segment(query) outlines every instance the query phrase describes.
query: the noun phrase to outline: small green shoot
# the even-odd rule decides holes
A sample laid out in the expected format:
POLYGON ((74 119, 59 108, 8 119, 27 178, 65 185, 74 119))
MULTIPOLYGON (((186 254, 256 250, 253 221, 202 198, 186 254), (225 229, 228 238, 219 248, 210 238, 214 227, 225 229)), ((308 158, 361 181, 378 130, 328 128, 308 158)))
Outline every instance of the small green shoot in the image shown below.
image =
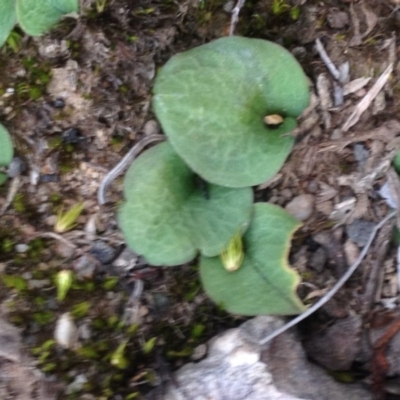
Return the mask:
POLYGON ((290 16, 293 21, 297 21, 299 19, 300 15, 300 7, 298 6, 294 6, 290 11, 290 16))
POLYGON ((92 304, 88 301, 84 301, 77 304, 72 308, 71 313, 74 318, 77 319, 85 317, 88 313, 90 309, 91 305, 92 304))
POLYGON ((63 233, 68 231, 72 229, 76 226, 76 221, 82 212, 84 208, 84 203, 80 202, 71 207, 68 211, 64 213, 62 208, 58 213, 57 218, 54 229, 57 233, 63 233))
POLYGON ((290 9, 290 5, 285 2, 285 0, 273 0, 272 7, 272 13, 275 15, 280 15, 284 13, 290 9))
POLYGON ((121 369, 126 369, 129 364, 129 362, 127 358, 126 359, 125 351, 128 341, 124 341, 124 342, 120 344, 113 354, 112 354, 110 362, 114 367, 121 369))
POLYGON ((15 53, 17 53, 19 49, 22 38, 22 37, 18 32, 14 31, 12 31, 8 37, 6 41, 6 47, 8 47, 15 53))
POLYGON ((244 257, 243 245, 242 240, 241 233, 239 232, 233 236, 228 245, 226 249, 220 254, 221 261, 223 265, 226 270, 232 272, 238 270, 242 264, 244 257))
POLYGON ((63 270, 59 272, 58 272, 56 276, 56 280, 55 281, 57 289, 57 299, 60 303, 61 302, 65 299, 67 293, 71 287, 73 280, 73 272, 70 270, 63 270))
POLYGON ((142 350, 145 355, 150 354, 154 348, 154 347, 156 343, 157 338, 155 337, 152 338, 146 341, 142 347, 142 350))
POLYGON ((103 12, 104 12, 107 2, 107 0, 96 0, 96 10, 98 14, 99 12, 99 14, 103 12))

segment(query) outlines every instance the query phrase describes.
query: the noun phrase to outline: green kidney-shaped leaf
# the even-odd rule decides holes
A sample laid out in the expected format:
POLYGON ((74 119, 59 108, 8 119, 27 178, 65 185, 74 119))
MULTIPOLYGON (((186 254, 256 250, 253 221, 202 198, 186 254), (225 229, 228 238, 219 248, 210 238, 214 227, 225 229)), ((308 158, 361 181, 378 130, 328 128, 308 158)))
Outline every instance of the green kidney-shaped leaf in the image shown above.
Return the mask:
POLYGON ((16 10, 18 22, 24 31, 31 36, 39 36, 45 33, 66 14, 79 11, 79 0, 16 0, 16 10))
POLYGON ((243 315, 250 315, 271 314, 286 315, 297 314, 304 311, 304 306, 295 293, 296 287, 300 279, 297 273, 289 267, 287 260, 291 238, 293 233, 301 224, 280 207, 265 203, 257 203, 254 207, 253 219, 243 239, 245 253, 243 263, 237 271, 229 272, 223 266, 219 257, 201 257, 200 264, 200 270, 202 282, 207 293, 216 303, 221 304, 230 312, 243 315))
POLYGON ((153 106, 165 132, 176 151, 193 170, 209 182, 230 187, 242 187, 256 185, 269 179, 280 169, 291 150, 294 139, 289 135, 282 135, 293 130, 296 125, 296 119, 307 106, 309 102, 309 92, 307 79, 301 67, 292 55, 281 46, 264 40, 235 37, 226 37, 176 55, 169 60, 157 77, 154 90, 153 106), (264 116, 276 114, 284 118, 282 125, 268 126, 264 123, 264 116))
POLYGON ((11 139, 8 132, 5 127, 1 124, 0 125, 0 167, 2 166, 6 166, 12 161, 13 157, 13 147, 11 139))
POLYGON ((7 181, 8 177, 5 173, 0 172, 0 186, 7 181))
POLYGON ((0 5, 0 48, 4 44, 8 37, 16 22, 15 0, 1 0, 0 5))
POLYGON ((200 250, 204 255, 213 256, 219 254, 237 231, 245 229, 251 217, 253 196, 250 188, 234 189, 208 184, 197 177, 176 154, 169 143, 164 142, 143 153, 133 164, 126 174, 124 182, 124 190, 126 201, 119 211, 119 223, 128 245, 137 253, 143 255, 151 265, 178 265, 192 260, 200 250))

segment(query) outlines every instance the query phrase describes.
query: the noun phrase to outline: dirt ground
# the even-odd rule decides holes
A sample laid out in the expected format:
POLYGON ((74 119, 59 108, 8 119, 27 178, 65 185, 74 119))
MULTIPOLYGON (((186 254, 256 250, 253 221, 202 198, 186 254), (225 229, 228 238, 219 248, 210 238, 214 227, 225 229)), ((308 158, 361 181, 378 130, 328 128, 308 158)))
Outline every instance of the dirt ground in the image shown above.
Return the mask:
MULTIPOLYGON (((166 269, 152 268, 126 248, 114 214, 122 198, 122 176, 107 190, 107 204, 100 206, 96 197, 101 180, 139 138, 160 131, 151 109, 151 91, 156 72, 172 55, 228 34, 234 1, 206 0, 107 0, 103 11, 100 1, 83 1, 83 15, 78 19, 68 18, 48 34, 39 38, 26 37, 17 28, 15 46, 6 45, 0 52, 0 119, 12 135, 17 158, 14 176, 0 188, 0 315, 18 330, 9 326, 0 330, 0 399, 112 399, 159 398, 173 371, 189 360, 200 360, 204 355, 204 342, 245 319, 229 315, 208 300, 199 283, 196 264, 166 269), (84 210, 70 231, 58 234, 53 230, 60 213, 83 201, 84 210), (60 270, 73 270, 76 278, 64 301, 58 302, 55 279, 60 270), (54 330, 70 315, 74 337, 65 349, 55 342, 54 330)), ((399 1, 351 0, 248 0, 240 13, 236 35, 272 40, 291 50, 307 72, 313 92, 311 106, 299 120, 294 151, 276 178, 255 189, 255 199, 276 203, 296 213, 311 211, 293 240, 290 262, 303 278, 298 293, 307 305, 321 297, 357 258, 374 225, 387 215, 389 207, 378 191, 388 180, 394 199, 400 199, 400 181, 389 165, 400 147, 400 91, 397 32, 400 25, 399 1), (330 72, 315 45, 318 38, 341 76, 330 72), (391 66, 386 82, 373 99, 369 91, 376 81, 391 66), (364 98, 371 99, 361 114, 359 104, 364 98)), ((400 328, 399 295, 395 242, 390 223, 380 232, 360 268, 332 300, 300 326, 308 356, 343 382, 363 381, 378 398, 400 398, 400 339, 395 335, 400 328)))

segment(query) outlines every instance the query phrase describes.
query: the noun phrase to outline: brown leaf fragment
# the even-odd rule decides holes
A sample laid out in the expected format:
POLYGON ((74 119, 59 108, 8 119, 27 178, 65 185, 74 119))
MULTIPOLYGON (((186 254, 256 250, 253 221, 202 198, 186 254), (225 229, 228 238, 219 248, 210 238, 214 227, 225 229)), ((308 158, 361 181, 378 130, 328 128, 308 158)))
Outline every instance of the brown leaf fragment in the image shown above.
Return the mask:
POLYGON ((385 392, 384 385, 385 378, 390 366, 388 361, 386 357, 386 353, 389 345, 392 339, 400 330, 400 318, 399 318, 389 326, 387 330, 374 345, 371 370, 373 382, 372 388, 374 393, 377 400, 380 399, 384 400, 385 396, 385 392))
POLYGON ((351 46, 359 46, 362 42, 362 40, 370 34, 378 22, 378 18, 376 14, 364 4, 362 2, 359 6, 355 6, 351 2, 350 9, 351 18, 354 30, 354 35, 349 44, 351 46), (361 33, 360 28, 360 22, 359 15, 363 15, 366 25, 366 30, 361 33))
POLYGON ((354 93, 361 89, 367 85, 371 79, 371 77, 361 77, 363 78, 358 78, 351 81, 344 85, 343 92, 344 96, 354 93))
POLYGON ((390 143, 400 132, 400 122, 396 120, 389 120, 384 123, 380 126, 367 132, 363 131, 355 132, 351 135, 347 135, 345 139, 340 139, 323 142, 318 146, 320 147, 319 151, 336 151, 341 152, 345 147, 357 142, 364 142, 368 140, 380 140, 386 143, 390 143))

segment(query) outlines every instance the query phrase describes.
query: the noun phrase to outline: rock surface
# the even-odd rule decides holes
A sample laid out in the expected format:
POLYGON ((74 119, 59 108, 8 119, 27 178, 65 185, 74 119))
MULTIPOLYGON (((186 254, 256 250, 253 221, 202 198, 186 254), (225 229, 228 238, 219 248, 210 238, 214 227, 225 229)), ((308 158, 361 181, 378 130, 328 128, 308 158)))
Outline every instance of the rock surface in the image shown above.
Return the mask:
POLYGON ((176 372, 174 382, 169 385, 164 400, 220 400, 224 399, 235 400, 340 400, 366 400, 371 399, 371 395, 364 389, 356 385, 344 385, 336 382, 321 369, 307 361, 305 354, 294 332, 284 333, 271 343, 263 347, 259 345, 259 340, 279 327, 283 324, 283 320, 269 316, 260 316, 244 323, 239 328, 230 330, 218 337, 212 340, 209 348, 208 357, 197 364, 191 363, 186 365, 176 372))

